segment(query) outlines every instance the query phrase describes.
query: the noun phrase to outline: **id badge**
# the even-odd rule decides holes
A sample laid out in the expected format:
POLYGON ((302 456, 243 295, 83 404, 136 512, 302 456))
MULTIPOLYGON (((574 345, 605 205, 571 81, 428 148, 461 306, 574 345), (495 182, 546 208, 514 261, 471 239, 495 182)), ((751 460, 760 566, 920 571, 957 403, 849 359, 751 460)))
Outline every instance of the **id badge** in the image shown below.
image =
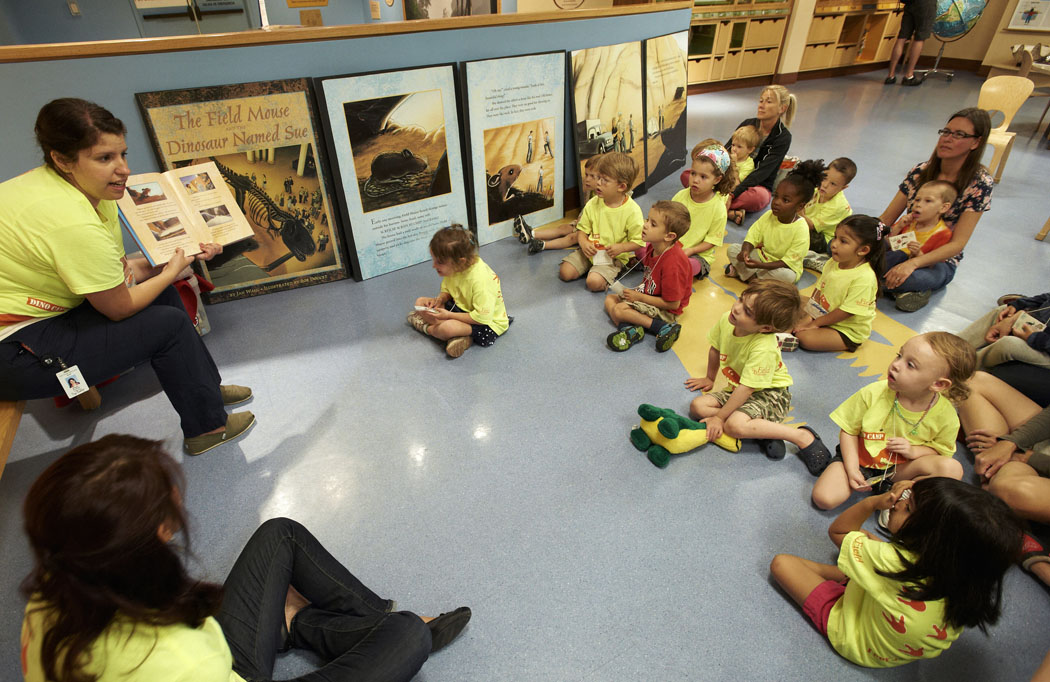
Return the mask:
POLYGON ((814 319, 816 319, 828 314, 828 311, 823 308, 813 297, 810 297, 805 307, 805 312, 814 319))
POLYGON ((87 392, 90 388, 76 364, 56 373, 56 376, 63 390, 68 398, 72 399, 83 393, 87 392))

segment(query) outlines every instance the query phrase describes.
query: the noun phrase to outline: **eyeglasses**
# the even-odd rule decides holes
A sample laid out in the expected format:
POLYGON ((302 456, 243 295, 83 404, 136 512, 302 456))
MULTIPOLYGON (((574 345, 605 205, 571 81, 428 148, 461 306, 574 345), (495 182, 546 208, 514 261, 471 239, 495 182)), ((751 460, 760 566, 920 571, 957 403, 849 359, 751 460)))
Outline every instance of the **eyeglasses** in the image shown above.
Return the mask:
POLYGON ((949 128, 943 128, 937 131, 940 137, 951 137, 957 140, 961 140, 971 138, 976 138, 981 136, 974 134, 968 134, 962 131, 947 129, 949 128))

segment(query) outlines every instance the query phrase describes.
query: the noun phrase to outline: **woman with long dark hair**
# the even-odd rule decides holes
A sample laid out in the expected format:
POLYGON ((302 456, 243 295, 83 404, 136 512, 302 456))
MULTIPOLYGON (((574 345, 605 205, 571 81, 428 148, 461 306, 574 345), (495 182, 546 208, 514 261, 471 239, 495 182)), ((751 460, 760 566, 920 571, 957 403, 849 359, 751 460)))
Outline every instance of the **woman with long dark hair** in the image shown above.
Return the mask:
POLYGON ((197 682, 270 679, 277 653, 292 647, 311 649, 324 660, 324 667, 300 680, 410 680, 431 653, 448 644, 466 626, 471 614, 465 606, 431 620, 394 609, 394 603, 375 594, 336 561, 302 525, 288 519, 267 520, 249 539, 222 587, 190 577, 182 560, 189 546, 179 467, 157 442, 124 435, 111 435, 71 450, 48 467, 32 486, 24 504, 25 526, 36 564, 21 586, 28 603, 22 634, 23 675, 29 682, 63 682, 191 680, 197 682), (181 532, 184 545, 171 542, 181 532))
MULTIPOLYGON (((219 371, 187 315, 172 284, 195 258, 178 249, 166 265, 154 267, 143 257, 126 257, 115 201, 123 196, 129 174, 124 124, 105 108, 82 99, 66 98, 50 101, 39 112, 34 130, 43 155, 44 165, 0 184, 0 401, 53 397, 64 394, 55 373, 76 366, 89 387, 148 361, 180 419, 186 453, 197 455, 243 434, 255 422, 251 411, 227 414, 223 407, 249 400, 252 390, 238 386, 220 386, 219 371)), ((201 244, 200 260, 208 260, 223 250, 219 244, 201 244)))
POLYGON ((994 185, 992 177, 981 163, 991 126, 988 112, 978 108, 967 108, 952 114, 944 128, 938 130, 938 143, 928 160, 913 167, 899 186, 899 190, 879 219, 886 225, 892 226, 910 206, 922 184, 936 180, 952 183, 958 194, 941 218, 953 235, 948 242, 926 253, 910 256, 909 251, 889 251, 886 255, 885 285, 887 292, 894 296, 899 309, 911 312, 925 306, 933 292, 946 286, 953 278, 965 247, 983 213, 989 209, 992 190, 994 185))

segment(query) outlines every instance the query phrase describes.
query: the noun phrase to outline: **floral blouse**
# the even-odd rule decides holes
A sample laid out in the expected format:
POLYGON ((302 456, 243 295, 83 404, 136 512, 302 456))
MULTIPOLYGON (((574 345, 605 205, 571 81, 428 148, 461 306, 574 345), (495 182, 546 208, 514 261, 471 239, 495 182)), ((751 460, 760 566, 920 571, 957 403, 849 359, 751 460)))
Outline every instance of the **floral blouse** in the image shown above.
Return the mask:
MULTIPOLYGON (((948 228, 954 232, 955 224, 965 211, 971 211, 982 213, 989 210, 994 182, 992 177, 988 171, 982 167, 978 171, 968 187, 958 196, 949 209, 943 216, 943 220, 948 228)), ((905 195, 909 204, 914 198, 919 186, 918 182, 921 172, 927 166, 928 160, 913 167, 899 186, 899 190, 905 195)), ((956 265, 964 257, 961 252, 955 256, 946 260, 948 264, 956 265)))

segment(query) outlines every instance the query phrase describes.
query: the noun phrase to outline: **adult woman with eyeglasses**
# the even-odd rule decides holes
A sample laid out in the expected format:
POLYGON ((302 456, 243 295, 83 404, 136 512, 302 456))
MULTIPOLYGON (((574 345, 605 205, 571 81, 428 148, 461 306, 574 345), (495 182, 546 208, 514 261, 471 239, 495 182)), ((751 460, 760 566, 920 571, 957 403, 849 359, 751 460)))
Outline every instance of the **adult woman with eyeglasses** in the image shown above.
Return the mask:
POLYGON ((276 654, 293 647, 312 650, 322 662, 318 670, 295 679, 305 682, 408 682, 433 652, 449 644, 470 621, 470 608, 461 607, 432 619, 396 609, 393 601, 381 598, 343 567, 305 527, 289 519, 264 521, 247 542, 222 586, 190 577, 185 564, 189 544, 180 467, 157 442, 124 435, 111 435, 72 449, 49 466, 29 489, 24 505, 25 530, 34 556, 34 567, 21 586, 28 603, 21 633, 21 665, 26 682, 235 682, 271 680, 276 654), (181 532, 183 543, 171 542, 181 532))
POLYGON ((898 309, 911 312, 926 305, 933 291, 941 289, 953 279, 964 248, 982 215, 989 208, 994 179, 981 164, 991 125, 988 113, 980 108, 967 108, 953 114, 944 128, 938 131, 939 139, 930 159, 913 167, 900 185, 898 192, 880 217, 884 224, 891 225, 902 215, 914 198, 920 186, 929 181, 938 180, 949 182, 957 189, 958 196, 943 217, 944 224, 952 231, 951 241, 927 253, 910 258, 908 251, 887 251, 885 283, 888 292, 895 297, 898 309))

